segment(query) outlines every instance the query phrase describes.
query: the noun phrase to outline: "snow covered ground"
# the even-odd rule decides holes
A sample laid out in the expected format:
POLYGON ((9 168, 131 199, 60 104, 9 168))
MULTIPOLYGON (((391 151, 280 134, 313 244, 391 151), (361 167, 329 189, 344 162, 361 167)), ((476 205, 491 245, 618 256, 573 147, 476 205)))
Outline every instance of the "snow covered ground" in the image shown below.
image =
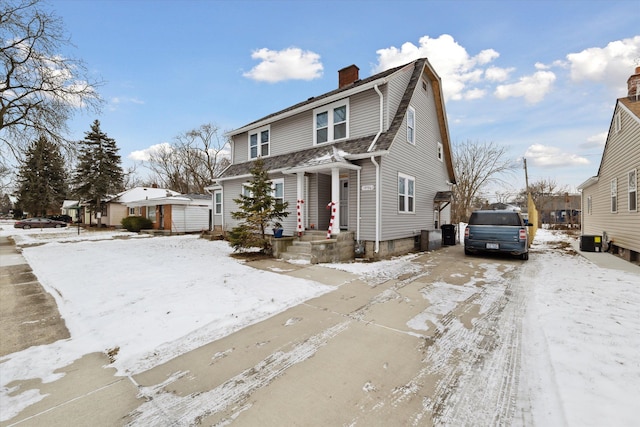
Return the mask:
MULTIPOLYGON (((193 236, 178 236, 167 238, 144 238, 125 232, 90 232, 73 228, 61 230, 17 230, 7 223, 1 225, 0 234, 13 236, 41 283, 54 296, 72 338, 10 354, 0 359, 0 421, 9 419, 28 405, 43 398, 37 391, 20 393, 7 385, 16 379, 40 378, 45 382, 57 379, 55 371, 88 353, 119 349, 114 367, 122 374, 137 373, 333 289, 329 286, 272 272, 258 271, 229 256, 231 250, 226 242, 208 242, 193 236)), ((539 229, 531 258, 515 275, 525 308, 523 317, 519 402, 522 425, 615 426, 637 426, 636 408, 640 395, 640 275, 601 268, 558 247, 569 238, 562 234, 539 229)), ((411 271, 414 254, 392 260, 366 264, 335 264, 326 266, 351 272, 376 283, 411 271)))

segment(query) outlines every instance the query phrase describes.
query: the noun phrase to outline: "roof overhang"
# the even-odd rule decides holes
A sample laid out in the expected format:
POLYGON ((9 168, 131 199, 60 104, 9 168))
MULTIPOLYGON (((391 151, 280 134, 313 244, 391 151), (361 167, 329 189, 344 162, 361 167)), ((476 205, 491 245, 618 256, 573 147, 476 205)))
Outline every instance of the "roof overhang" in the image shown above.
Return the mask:
POLYGON ((128 207, 155 206, 158 205, 176 205, 207 206, 211 206, 211 199, 193 199, 186 197, 172 196, 170 197, 166 197, 147 199, 132 201, 124 204, 128 207))
POLYGON ((300 172, 317 172, 328 171, 332 169, 360 170, 362 166, 355 165, 349 162, 338 161, 334 162, 321 163, 313 165, 304 165, 288 168, 281 171, 284 174, 294 174, 300 172))
POLYGON ((594 176, 592 177, 591 177, 585 181, 577 187, 578 190, 582 190, 598 182, 599 178, 598 176, 594 176))

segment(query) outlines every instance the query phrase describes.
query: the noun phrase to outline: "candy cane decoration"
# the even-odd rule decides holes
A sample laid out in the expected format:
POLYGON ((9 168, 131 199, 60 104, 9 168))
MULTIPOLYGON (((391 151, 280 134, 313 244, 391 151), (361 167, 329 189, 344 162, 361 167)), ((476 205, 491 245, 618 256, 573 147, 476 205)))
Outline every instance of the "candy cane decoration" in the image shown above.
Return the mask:
POLYGON ((297 201, 297 225, 298 237, 302 237, 303 228, 301 220, 301 213, 302 205, 304 202, 304 200, 300 199, 298 200, 297 201))
POLYGON ((330 222, 326 238, 329 239, 331 238, 331 234, 336 211, 335 205, 337 204, 334 202, 330 202, 327 206, 328 209, 331 209, 331 213, 330 222))

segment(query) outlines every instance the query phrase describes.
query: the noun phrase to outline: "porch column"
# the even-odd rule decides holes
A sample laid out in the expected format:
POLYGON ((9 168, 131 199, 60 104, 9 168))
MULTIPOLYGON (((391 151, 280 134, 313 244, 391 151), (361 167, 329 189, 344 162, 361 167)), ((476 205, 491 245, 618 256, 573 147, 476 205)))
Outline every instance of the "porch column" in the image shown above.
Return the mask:
POLYGON ((301 171, 296 173, 297 183, 297 215, 296 232, 300 233, 304 232, 305 217, 304 216, 305 209, 304 208, 304 203, 307 203, 308 201, 304 199, 304 187, 305 179, 304 181, 305 174, 301 171))
POLYGON ((332 168, 331 193, 331 199, 335 213, 332 209, 332 214, 334 218, 332 223, 331 234, 336 234, 336 235, 340 233, 340 203, 339 205, 340 197, 340 179, 339 168, 332 168))

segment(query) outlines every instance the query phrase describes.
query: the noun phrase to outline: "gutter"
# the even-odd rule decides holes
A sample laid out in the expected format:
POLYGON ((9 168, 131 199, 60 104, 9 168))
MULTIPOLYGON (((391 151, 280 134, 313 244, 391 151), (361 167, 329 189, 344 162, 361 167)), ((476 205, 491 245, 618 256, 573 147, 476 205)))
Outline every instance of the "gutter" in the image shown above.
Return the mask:
POLYGON ((367 152, 370 152, 371 156, 370 158, 376 169, 375 200, 375 238, 374 253, 379 254, 380 234, 380 218, 381 214, 380 199, 380 166, 375 159, 375 153, 371 153, 375 145, 383 130, 383 122, 384 100, 382 92, 378 89, 378 84, 376 84, 373 89, 378 93, 380 101, 379 124, 379 130, 368 149, 367 152))

